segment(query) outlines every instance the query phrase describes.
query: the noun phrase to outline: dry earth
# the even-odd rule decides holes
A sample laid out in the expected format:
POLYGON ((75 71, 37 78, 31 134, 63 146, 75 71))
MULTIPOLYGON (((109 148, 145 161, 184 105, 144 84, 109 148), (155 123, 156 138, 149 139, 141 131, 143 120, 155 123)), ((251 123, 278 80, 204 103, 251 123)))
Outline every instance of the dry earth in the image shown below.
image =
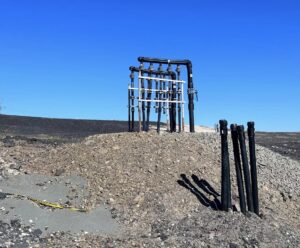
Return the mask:
MULTIPOLYGON (((290 134, 278 133, 257 133, 257 143, 265 146, 257 146, 259 190, 261 217, 253 215, 244 216, 237 211, 226 213, 218 210, 220 186, 220 139, 218 134, 213 133, 211 129, 202 127, 196 129, 202 133, 166 134, 158 135, 154 132, 144 133, 126 133, 127 122, 101 121, 62 120, 0 115, 0 181, 16 174, 39 174, 58 177, 62 181, 64 176, 77 175, 86 180, 84 207, 91 209, 104 204, 108 207, 112 216, 120 223, 121 231, 118 235, 100 235, 85 233, 72 234, 67 232, 58 232, 41 236, 43 230, 36 229, 21 220, 14 220, 9 223, 0 222, 0 247, 300 247, 300 190, 299 133, 290 134), (110 133, 97 135, 94 133, 110 133)), ((231 156, 233 195, 235 207, 239 209, 233 161, 231 156)), ((76 206, 76 198, 69 203, 76 206)), ((2 196, 0 193, 0 206, 2 196)))
MULTIPOLYGON (((105 203, 110 209, 112 216, 118 220, 122 230, 121 234, 108 236, 102 235, 55 233, 42 238, 35 238, 29 234, 26 243, 36 247, 201 247, 300 247, 300 168, 299 161, 290 159, 261 146, 257 146, 261 217, 253 215, 245 216, 236 211, 227 213, 217 210, 219 197, 206 185, 209 184, 216 192, 220 192, 220 146, 219 135, 214 133, 178 134, 165 134, 158 135, 154 132, 147 133, 125 133, 96 135, 88 137, 79 142, 61 144, 40 142, 32 139, 13 139, 7 138, 0 142, 1 172, 3 176, 14 173, 38 173, 52 176, 59 169, 63 175, 76 174, 87 180, 85 207, 92 208, 105 203)), ((231 158, 232 181, 234 204, 239 208, 235 183, 234 166, 231 158)), ((12 236, 2 234, 2 240, 12 236)), ((4 244, 10 240, 3 240, 4 244)))

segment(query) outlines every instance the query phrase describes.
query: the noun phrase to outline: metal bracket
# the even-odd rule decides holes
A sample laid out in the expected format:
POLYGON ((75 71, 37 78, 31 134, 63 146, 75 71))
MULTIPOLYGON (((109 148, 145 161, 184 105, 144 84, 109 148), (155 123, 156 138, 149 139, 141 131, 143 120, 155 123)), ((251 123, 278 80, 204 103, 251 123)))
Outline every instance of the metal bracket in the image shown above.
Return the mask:
POLYGON ((197 101, 198 103, 198 90, 194 89, 195 88, 192 88, 188 89, 188 94, 192 94, 195 95, 197 101))

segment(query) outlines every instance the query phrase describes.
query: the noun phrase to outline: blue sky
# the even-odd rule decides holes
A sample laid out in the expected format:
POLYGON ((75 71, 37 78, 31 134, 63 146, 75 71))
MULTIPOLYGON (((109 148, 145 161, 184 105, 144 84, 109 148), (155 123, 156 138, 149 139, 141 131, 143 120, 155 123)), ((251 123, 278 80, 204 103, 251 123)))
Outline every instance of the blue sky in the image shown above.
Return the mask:
POLYGON ((299 109, 300 105, 300 69, 300 0, 222 1, 192 0, 153 1, 47 0, 0 0, 0 103, 3 107, 2 113, 9 114, 67 118, 104 119, 127 120, 127 88, 130 65, 138 65, 137 56, 144 56, 192 60, 194 81, 199 93, 199 100, 195 106, 195 123, 211 126, 221 118, 225 118, 230 122, 245 123, 249 120, 256 121, 258 130, 279 131, 300 131, 299 109))

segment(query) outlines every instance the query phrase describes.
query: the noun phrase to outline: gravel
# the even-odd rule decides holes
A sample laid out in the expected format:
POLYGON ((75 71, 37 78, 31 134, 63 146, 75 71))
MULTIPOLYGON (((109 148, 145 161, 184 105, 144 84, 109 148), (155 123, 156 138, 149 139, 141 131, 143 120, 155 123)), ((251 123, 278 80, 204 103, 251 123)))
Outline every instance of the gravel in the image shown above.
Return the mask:
MULTIPOLYGON (((62 232, 52 233, 41 241, 37 239, 36 244, 46 247, 211 247, 300 247, 300 166, 299 161, 293 160, 273 152, 269 149, 257 146, 259 193, 261 212, 260 217, 254 215, 244 216, 238 212, 225 213, 213 208, 211 204, 207 207, 195 194, 177 182, 186 178, 204 197, 205 201, 213 203, 221 199, 207 189, 198 187, 196 177, 211 186, 216 192, 220 194, 220 140, 219 135, 212 133, 188 134, 165 134, 158 135, 154 132, 144 133, 103 134, 88 137, 81 142, 55 146, 45 143, 31 143, 21 140, 14 140, 14 146, 8 146, 4 143, 0 144, 0 159, 1 175, 23 173, 36 173, 51 175, 59 170, 65 175, 76 174, 84 178, 87 182, 86 208, 93 208, 104 203, 109 207, 112 215, 120 224, 122 231, 120 235, 114 236, 83 234, 76 235, 62 232), (18 170, 10 168, 11 163, 22 165, 18 170)), ((233 159, 231 155, 233 198, 234 206, 239 210, 233 159)), ((10 240, 9 235, 3 235, 5 243, 10 240)), ((229 152, 232 156, 232 146, 229 152)))

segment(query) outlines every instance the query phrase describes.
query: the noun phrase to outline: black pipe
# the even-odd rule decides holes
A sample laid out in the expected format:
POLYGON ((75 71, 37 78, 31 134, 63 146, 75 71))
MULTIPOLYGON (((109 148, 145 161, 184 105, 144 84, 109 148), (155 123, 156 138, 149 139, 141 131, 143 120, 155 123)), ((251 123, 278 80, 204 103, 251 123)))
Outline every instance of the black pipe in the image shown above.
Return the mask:
POLYGON ((245 184, 247 201, 248 211, 253 212, 253 200, 252 195, 251 182, 249 168, 248 160, 245 142, 245 138, 244 127, 243 125, 238 125, 240 126, 237 126, 238 135, 238 139, 239 139, 241 155, 243 167, 244 176, 244 180, 245 184))
POLYGON ((221 200, 222 210, 224 211, 228 211, 231 206, 231 194, 230 173, 230 169, 229 158, 228 147, 227 134, 228 136, 227 121, 225 120, 221 120, 219 121, 220 125, 220 127, 221 133, 220 131, 221 139, 221 161, 222 165, 221 170, 221 200))
MULTIPOLYGON (((158 111, 157 128, 157 133, 160 133, 160 129, 161 117, 162 108, 162 104, 160 101, 158 104, 158 111)), ((164 84, 164 81, 159 81, 159 92, 157 92, 158 94, 158 100, 161 101, 162 99, 162 91, 161 93, 162 88, 162 84, 164 84)), ((162 64, 160 64, 157 70, 160 72, 164 71, 162 69, 162 64)), ((157 77, 160 75, 156 74, 156 78, 157 77)), ((159 76, 162 78, 164 78, 164 76, 159 76)))
MULTIPOLYGON (((172 103, 168 103, 169 118, 170 132, 173 132, 173 110, 172 112, 173 107, 172 103)), ((171 88, 171 82, 167 82, 168 84, 168 91, 167 93, 168 97, 168 101, 171 101, 172 99, 171 90, 172 86, 171 88)), ((172 71, 171 65, 169 64, 167 68, 167 71, 172 71)))
POLYGON ((141 73, 145 73, 149 74, 149 73, 161 75, 170 76, 172 80, 176 80, 176 73, 172 71, 166 72, 168 71, 161 71, 155 70, 151 71, 148 69, 141 68, 143 69, 141 69, 137 67, 131 66, 129 68, 130 71, 138 72, 141 71, 141 73))
POLYGON ((192 65, 191 61, 189 60, 175 60, 163 59, 144 57, 139 57, 138 60, 140 62, 149 62, 156 63, 169 64, 180 65, 184 65, 187 67, 188 81, 188 96, 189 104, 188 102, 189 116, 190 132, 195 132, 194 123, 194 96, 195 92, 193 84, 192 65))
POLYGON ((241 163, 240 155, 239 150, 238 138, 237 125, 235 124, 231 124, 230 129, 231 127, 231 133, 233 148, 235 165, 236 171, 237 183, 239 196, 240 206, 241 211, 244 215, 246 212, 246 206, 244 190, 242 174, 241 163))
MULTIPOLYGON (((142 129, 144 131, 146 131, 146 120, 145 107, 145 103, 146 102, 142 101, 142 129)), ((141 82, 141 99, 144 100, 145 98, 145 91, 144 80, 142 77, 141 82)), ((141 76, 145 76, 142 74, 144 74, 143 70, 144 66, 142 62, 139 68, 141 72, 141 76)))
POLYGON ((250 163, 251 174, 252 188, 253 201, 254 213, 256 213, 258 216, 259 214, 259 206, 258 191, 257 172, 256 160, 255 141, 255 129, 254 127, 255 123, 253 122, 249 122, 247 123, 248 127, 249 149, 250 163))
MULTIPOLYGON (((152 70, 146 69, 139 67, 139 68, 132 66, 130 66, 129 69, 130 71, 135 72, 140 72, 144 74, 145 73, 149 75, 150 74, 154 74, 164 76, 169 76, 172 80, 176 80, 176 73, 172 71, 163 71, 158 68, 160 70, 152 70)), ((144 99, 143 97, 142 95, 142 99, 144 99)), ((161 108, 161 104, 160 107, 158 108, 161 108)), ((144 128, 143 130, 145 130, 144 128)), ((161 115, 161 112, 160 113, 161 115)))
MULTIPOLYGON (((176 132, 176 103, 173 103, 173 102, 169 104, 170 122, 170 131, 172 132, 176 132)), ((170 95, 169 100, 174 101, 176 101, 176 84, 175 82, 171 82, 170 84, 169 82, 169 89, 170 95)), ((167 70, 168 71, 172 71, 172 68, 170 64, 169 63, 167 70)))
MULTIPOLYGON (((146 131, 149 131, 150 112, 151 108, 151 102, 149 101, 147 103, 147 112, 146 127, 146 131)), ((147 96, 147 100, 150 100, 151 100, 152 91, 151 93, 152 87, 152 80, 150 79, 146 80, 148 81, 148 87, 147 96)), ((152 73, 151 73, 153 70, 153 65, 151 62, 149 68, 150 73, 148 75, 150 78, 152 75, 152 73)))
MULTIPOLYGON (((159 93, 158 89, 159 91, 159 86, 160 82, 159 80, 155 80, 155 91, 156 89, 155 94, 155 100, 158 100, 159 98, 159 93)), ((158 113, 158 104, 159 106, 158 102, 155 102, 155 113, 158 113)), ((157 74, 156 77, 159 77, 157 74)))
MULTIPOLYGON (((162 83, 162 88, 164 92, 163 93, 163 99, 164 101, 167 100, 167 93, 165 92, 166 88, 166 83, 164 80, 162 83)), ((163 114, 166 114, 166 107, 167 109, 166 104, 167 103, 163 102, 163 108, 162 106, 163 110, 163 114)))
MULTIPOLYGON (((178 103, 178 131, 181 132, 181 103, 178 103)), ((181 99, 181 86, 179 82, 178 85, 177 89, 178 97, 178 101, 181 101, 182 97, 181 99)), ((180 65, 177 65, 176 69, 177 75, 177 80, 180 80, 180 65)), ((184 126, 184 123, 183 124, 184 126)))
MULTIPOLYGON (((130 109, 129 110, 129 114, 128 112, 129 118, 128 117, 129 125, 129 132, 135 131, 134 130, 134 99, 134 91, 135 90, 131 89, 129 93, 128 91, 129 98, 128 103, 129 101, 129 108, 132 108, 130 109), (131 110, 131 114, 130 112, 131 110), (131 120, 131 124, 130 122, 131 120)), ((134 86, 134 73, 132 72, 130 73, 131 85, 130 83, 131 88, 135 87, 134 86)))
POLYGON ((128 91, 128 132, 131 132, 131 107, 130 103, 131 105, 131 101, 130 97, 131 95, 131 91, 129 88, 128 91))

